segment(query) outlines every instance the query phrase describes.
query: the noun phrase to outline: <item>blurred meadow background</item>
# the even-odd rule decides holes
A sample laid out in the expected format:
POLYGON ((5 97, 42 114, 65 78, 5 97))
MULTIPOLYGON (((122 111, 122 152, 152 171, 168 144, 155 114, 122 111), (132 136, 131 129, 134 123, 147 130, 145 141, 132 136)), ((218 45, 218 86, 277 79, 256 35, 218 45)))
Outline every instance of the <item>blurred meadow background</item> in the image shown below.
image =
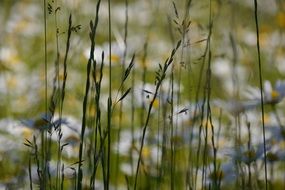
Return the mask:
POLYGON ((0 189, 175 189, 249 189, 285 189, 285 107, 283 99, 285 95, 285 2, 280 0, 199 0, 60 0, 0 0, 0 185, 0 189))

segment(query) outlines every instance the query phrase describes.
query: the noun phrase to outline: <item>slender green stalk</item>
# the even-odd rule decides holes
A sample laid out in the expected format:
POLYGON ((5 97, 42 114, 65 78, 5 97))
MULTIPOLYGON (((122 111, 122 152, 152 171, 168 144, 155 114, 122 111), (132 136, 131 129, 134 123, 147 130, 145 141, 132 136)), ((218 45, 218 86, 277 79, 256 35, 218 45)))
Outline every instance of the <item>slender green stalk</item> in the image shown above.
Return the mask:
MULTIPOLYGON (((69 19, 68 30, 67 34, 67 38, 65 54, 63 64, 63 81, 61 89, 61 100, 59 103, 59 119, 61 119, 62 118, 63 104, 65 96, 65 90, 67 78, 67 60, 70 47, 70 42, 72 31, 72 16, 70 13, 69 19)), ((60 176, 61 166, 60 168, 61 162, 61 154, 62 150, 61 141, 60 141, 62 136, 61 127, 61 123, 60 121, 59 126, 55 126, 55 127, 58 131, 58 155, 57 168, 56 187, 56 188, 60 188, 60 180, 61 174, 60 176)))
MULTIPOLYGON (((210 85, 209 87, 210 80, 209 75, 211 74, 210 67, 210 59, 208 62, 207 74, 206 77, 207 77, 206 84, 204 91, 202 104, 201 107, 201 112, 199 129, 199 133, 198 146, 196 154, 196 167, 194 179, 194 188, 196 188, 198 171, 198 167, 200 159, 200 151, 202 142, 201 141, 202 130, 205 111, 205 105, 207 98, 207 94, 209 97, 210 91, 210 85), (207 93, 208 90, 208 95, 207 93)), ((210 41, 212 33, 212 22, 210 19, 209 24, 209 31, 206 43, 206 47, 203 55, 202 56, 202 65, 200 69, 198 83, 195 100, 198 102, 199 95, 201 87, 203 73, 206 60, 207 52, 210 56, 210 41)), ((204 166, 206 159, 204 155, 203 159, 202 184, 203 184, 205 176, 205 170, 204 166)), ((197 103, 194 110, 194 117, 196 117, 198 109, 198 103, 197 103)), ((204 154, 206 150, 207 140, 207 126, 206 128, 206 132, 204 154)))
POLYGON ((28 169, 29 173, 28 171, 29 175, 29 178, 30 190, 33 190, 32 174, 31 167, 31 155, 29 155, 29 162, 28 169))
MULTIPOLYGON (((95 180, 99 159, 103 157, 103 150, 105 139, 105 135, 104 138, 102 133, 101 126, 101 110, 100 106, 101 84, 103 76, 104 58, 104 52, 102 52, 102 57, 100 69, 100 75, 98 81, 96 80, 96 76, 93 75, 93 79, 95 83, 95 108, 97 109, 95 119, 95 123, 94 140, 94 146, 93 165, 93 169, 90 181, 90 185, 91 189, 94 189, 95 185, 95 180), (97 137, 101 138, 100 139, 100 146, 98 152, 97 150, 98 148, 97 137), (99 136, 98 134, 99 132, 99 136)), ((93 66, 94 73, 96 70, 96 61, 93 66)), ((104 161, 100 164, 104 165, 104 161)), ((103 169, 103 173, 105 172, 103 169)))
MULTIPOLYGON (((161 129, 161 123, 160 118, 159 120, 161 114, 162 104, 160 102, 159 100, 159 102, 157 114, 157 137, 160 137, 161 136, 161 132, 160 127, 161 129)), ((156 167, 155 165, 157 172, 158 172, 160 168, 159 159, 160 159, 159 154, 160 149, 161 145, 160 147, 160 142, 158 139, 156 145, 157 149, 156 165, 156 167)), ((159 183, 159 176, 156 180, 155 189, 158 189, 159 183)))
MULTIPOLYGON (((169 91, 170 97, 169 101, 170 109, 169 121, 170 133, 170 188, 173 189, 174 189, 174 185, 175 181, 174 179, 175 173, 175 167, 174 160, 175 155, 174 136, 174 125, 173 121, 174 111, 174 87, 174 72, 175 68, 174 63, 171 68, 170 80, 170 86, 169 91)), ((172 24, 172 21, 170 17, 168 17, 169 30, 170 40, 172 42, 173 46, 175 46, 175 42, 172 24)), ((175 8, 176 17, 178 17, 178 15, 175 3, 173 1, 174 10, 175 8)), ((164 145, 166 142, 166 138, 163 138, 163 140, 162 144, 164 145)), ((162 156, 163 156, 167 156, 166 155, 164 150, 162 156)), ((160 177, 162 177, 162 169, 160 172, 160 177)), ((162 161, 164 160, 163 157, 162 157, 162 161)), ((160 164, 163 165, 163 163, 160 164)))
POLYGON ((157 74, 156 79, 156 88, 152 99, 149 106, 147 114, 145 123, 143 129, 140 147, 139 152, 139 156, 137 164, 135 179, 134 185, 134 189, 136 189, 137 184, 137 180, 139 171, 140 165, 142 158, 142 154, 146 132, 150 120, 150 116, 152 109, 153 105, 158 95, 159 90, 162 84, 162 83, 166 76, 166 73, 169 67, 172 63, 176 52, 179 48, 181 44, 181 41, 179 41, 176 46, 172 51, 170 56, 165 62, 165 63, 163 67, 160 65, 159 71, 155 74, 157 74))
POLYGON ((108 0, 108 34, 109 52, 109 95, 107 105, 108 109, 107 114, 107 140, 108 138, 107 147, 107 173, 105 187, 106 190, 109 190, 110 170, 111 150, 111 120, 112 98, 111 94, 112 86, 112 77, 111 58, 112 54, 111 47, 112 47, 111 42, 111 0, 108 0))
MULTIPOLYGON (((207 40, 208 52, 208 58, 206 75, 204 99, 204 104, 206 103, 207 108, 206 111, 206 118, 205 135, 205 139, 203 152, 203 156, 202 183, 203 186, 206 181, 207 174, 207 170, 206 168, 208 160, 207 156, 208 142, 208 123, 209 119, 211 123, 211 111, 210 105, 211 89, 211 39, 213 23, 212 20, 212 4, 211 0, 209 0, 209 35, 207 40)), ((216 176, 217 170, 215 159, 214 161, 214 172, 216 176)), ((216 181, 214 184, 214 188, 218 188, 215 186, 217 186, 216 181)), ((210 123, 212 130, 213 128, 212 122, 211 125, 210 123)), ((214 150, 214 155, 215 153, 215 149, 214 150)), ((213 140, 212 143, 214 142, 213 140)), ((214 146, 212 147, 215 148, 214 146)))
MULTIPOLYGON (((248 133, 248 137, 247 150, 248 152, 252 151, 251 148, 252 147, 251 142, 251 135, 250 124, 248 121, 247 125, 248 133)), ((248 169, 248 188, 251 189, 252 189, 252 180, 251 167, 251 163, 250 161, 247 165, 248 169)))
MULTIPOLYGON (((135 97, 134 90, 132 90, 131 93, 131 128, 132 144, 131 142, 132 147, 134 146, 135 142, 134 134, 135 122, 135 97)), ((134 87, 135 85, 135 73, 136 75, 135 69, 132 70, 131 81, 131 86, 134 87)), ((130 158, 132 177, 133 175, 133 169, 134 161, 132 151, 130 151, 130 158)), ((128 188, 130 185, 131 184, 128 184, 128 188)), ((130 181, 129 179, 128 181, 130 181)))
MULTIPOLYGON (((170 122, 171 132, 171 138, 170 136, 171 144, 171 162, 170 167, 171 177, 170 181, 171 189, 172 190, 175 188, 174 184, 175 186, 176 166, 176 145, 173 139, 177 136, 177 131, 178 125, 177 127, 178 122, 178 118, 177 116, 175 121, 173 121, 174 111, 174 78, 175 66, 173 63, 172 67, 171 76, 171 98, 170 102, 171 108, 171 118, 172 118, 170 122)), ((177 107, 180 103, 180 93, 181 73, 181 64, 179 64, 178 73, 177 71, 178 81, 178 88, 177 95, 176 93, 177 99, 176 105, 177 107)), ((182 44, 185 44, 184 43, 184 34, 181 33, 184 33, 183 26, 181 30, 180 26, 181 28, 180 24, 177 28, 182 38, 182 44)), ((178 12, 176 6, 176 5, 173 1, 173 5, 175 14, 177 21, 179 18, 178 12)), ((183 54, 184 53, 183 50, 184 49, 183 45, 182 45, 180 59, 180 63, 182 62, 183 54)))
POLYGON ((64 68, 63 66, 63 81, 61 90, 62 90, 61 98, 60 115, 61 113, 60 117, 61 119, 62 114, 63 104, 65 97, 65 90, 67 78, 67 60, 70 47, 70 41, 73 27, 72 26, 72 16, 70 13, 69 20, 68 31, 67 38, 65 54, 63 64, 64 68))
MULTIPOLYGON (((122 126, 123 108, 123 101, 122 99, 119 109, 119 121, 117 137, 117 147, 116 164, 116 172, 115 176, 116 180, 115 188, 117 189, 118 177, 120 161, 119 156, 119 152, 120 138, 120 134, 122 126)), ((124 79, 124 74, 126 62, 127 52, 127 46, 128 26, 128 0, 125 0, 125 17, 124 34, 124 50, 122 64, 122 82, 124 79)), ((125 89, 123 83, 122 86, 121 90, 123 93, 125 89)))
POLYGON ((264 99, 263 91, 263 87, 262 70, 260 50, 259 35, 258 15, 258 7, 257 0, 254 0, 254 14, 256 30, 256 44, 258 57, 258 61, 259 83, 260 87, 261 105, 262 123, 263 139, 263 143, 264 159, 264 163, 265 181, 265 188, 266 190, 268 189, 268 185, 267 168, 267 161, 266 144, 265 133, 264 114, 264 102, 263 97, 264 99))
POLYGON ((174 124, 173 120, 174 112, 174 89, 174 63, 172 66, 171 75, 170 79, 171 81, 170 104, 170 118, 171 116, 170 123, 170 138, 171 150, 170 173, 171 176, 169 177, 171 178, 170 181, 171 190, 173 190, 174 189, 175 179, 174 180, 175 174, 175 143, 173 139, 174 139, 174 124))
MULTIPOLYGON (((42 171, 40 169, 40 164, 39 155, 38 148, 36 140, 36 138, 34 135, 33 137, 34 153, 36 165, 37 167, 37 174, 39 178, 39 182, 43 181, 42 180, 42 171)), ((40 185, 41 187, 41 184, 40 185)))
MULTIPOLYGON (((211 140, 213 151, 214 158, 213 162, 214 168, 214 189, 219 189, 218 184, 218 178, 217 173, 218 175, 217 165, 217 161, 216 156, 217 152, 215 144, 215 138, 214 127, 212 121, 211 109, 210 105, 211 93, 211 60, 212 56, 211 51, 211 37, 213 24, 212 17, 212 7, 211 0, 210 0, 209 21, 209 37, 207 41, 209 49, 208 54, 208 62, 206 86, 207 86, 207 120, 205 121, 210 121, 211 132, 212 132, 211 140)), ((206 135, 205 140, 206 140, 205 144, 204 155, 204 164, 206 164, 206 148, 207 144, 208 128, 208 122, 206 122, 206 135)), ((206 172, 205 175, 206 177, 206 172)))
POLYGON ((61 180, 60 189, 63 190, 64 188, 64 164, 62 164, 61 173, 61 180))
MULTIPOLYGON (((186 37, 188 33, 191 22, 189 20, 188 16, 189 12, 187 9, 190 5, 192 1, 188 1, 186 5, 186 11, 185 9, 184 17, 180 25, 177 20, 174 22, 178 25, 177 28, 181 37, 183 46, 182 45, 181 51, 178 69, 176 73, 177 79, 178 91, 177 89, 176 95, 177 101, 175 102, 177 107, 180 105, 181 99, 181 91, 182 73, 182 69, 186 69, 185 60, 184 61, 185 53, 185 48, 184 44, 186 44, 186 37)), ((172 147, 172 151, 171 162, 173 166, 172 165, 171 176, 171 189, 174 189, 174 185, 176 180, 174 178, 176 175, 175 167, 176 165, 176 144, 172 142, 171 141, 172 147)), ((173 139, 173 135, 176 136, 178 135, 178 121, 179 117, 176 117, 176 121, 172 122, 172 132, 171 139, 173 139), (175 127, 175 131, 173 131, 174 129, 175 127)), ((174 10, 176 18, 174 19, 179 20, 179 13, 176 7, 176 5, 173 1, 174 10)), ((171 94, 173 100, 174 77, 172 72, 172 83, 171 87, 172 91, 171 94)), ((173 106, 175 105, 172 105, 172 117, 173 115, 173 106)), ((184 132, 184 128, 182 128, 182 133, 184 132)))
MULTIPOLYGON (((142 85, 142 89, 146 88, 145 87, 146 79, 147 70, 146 61, 148 54, 148 41, 146 40, 144 44, 143 51, 142 61, 143 67, 142 75, 142 79, 141 79, 143 84, 142 85)), ((144 124, 145 113, 144 112, 145 107, 145 103, 146 102, 142 101, 140 116, 141 121, 140 121, 141 126, 145 125, 144 124)), ((145 95, 143 89, 141 92, 141 99, 143 100, 145 95)))
MULTIPOLYGON (((194 164, 191 160, 191 156, 192 158, 193 156, 192 152, 193 148, 192 140, 193 136, 193 127, 192 123, 189 127, 190 128, 189 133, 190 141, 188 145, 190 147, 188 151, 187 166, 187 171, 185 177, 185 184, 187 189, 189 189, 193 188, 194 181, 193 180, 193 173, 194 164)), ((187 74, 188 88, 187 86, 188 92, 188 99, 189 101, 193 101, 193 94, 195 94, 195 90, 194 92, 193 87, 194 86, 193 81, 194 77, 193 76, 193 72, 191 64, 192 54, 192 49, 191 47, 186 50, 187 51, 186 53, 187 57, 185 65, 187 66, 187 74)), ((191 39, 190 34, 186 36, 186 41, 190 43, 191 45, 191 39)), ((190 113, 189 116, 189 120, 193 120, 193 119, 190 113)), ((191 0, 189 2, 189 7, 191 3, 191 0)), ((190 8, 186 9, 189 10, 189 9, 190 8)), ((187 13, 188 15, 190 14, 188 13, 187 13)))
POLYGON ((99 17, 98 17, 101 0, 98 0, 96 8, 96 14, 94 24, 91 20, 90 23, 90 30, 91 30, 89 34, 91 45, 90 53, 87 65, 87 77, 86 81, 85 94, 83 102, 83 111, 82 122, 80 139, 79 152, 78 168, 77 185, 77 190, 81 190, 82 188, 83 173, 82 169, 83 155, 83 144, 86 126, 86 112, 88 103, 88 99, 90 84, 90 78, 91 66, 94 61, 95 38, 96 34, 97 26, 99 21, 99 17))
POLYGON ((82 160, 83 152, 83 144, 85 131, 86 125, 86 114, 88 98, 89 93, 90 81, 90 76, 91 64, 91 60, 89 59, 87 66, 87 77, 86 81, 85 94, 83 104, 83 112, 82 123, 81 134, 79 150, 79 159, 78 170, 77 189, 80 190, 81 190, 82 186, 82 182, 83 176, 82 168, 81 167, 83 159, 82 160))
MULTIPOLYGON (((53 12, 54 14, 55 31, 56 45, 56 58, 55 63, 56 73, 55 80, 57 80, 57 85, 55 83, 54 89, 57 86, 59 92, 60 92, 60 82, 59 78, 60 74, 60 68, 59 61, 60 57, 59 46, 59 31, 57 21, 57 12, 59 9, 55 8, 57 9, 53 12)), ((61 146, 61 140, 60 136, 61 132, 61 128, 59 126, 58 131, 58 137, 57 141, 58 145, 57 154, 57 159, 56 176, 56 182, 55 186, 58 190, 59 187, 58 186, 60 179, 60 174, 61 156, 61 150, 60 152, 61 146)), ((60 100, 59 99, 58 105, 59 103, 59 119, 61 119, 62 113, 62 104, 60 100)), ((55 5, 57 8, 57 1, 55 1, 55 5)), ((56 107, 55 107, 53 111, 53 115, 54 114, 56 107)), ((50 3, 49 6, 51 6, 50 3)), ((50 138, 49 140, 51 140, 50 138)))

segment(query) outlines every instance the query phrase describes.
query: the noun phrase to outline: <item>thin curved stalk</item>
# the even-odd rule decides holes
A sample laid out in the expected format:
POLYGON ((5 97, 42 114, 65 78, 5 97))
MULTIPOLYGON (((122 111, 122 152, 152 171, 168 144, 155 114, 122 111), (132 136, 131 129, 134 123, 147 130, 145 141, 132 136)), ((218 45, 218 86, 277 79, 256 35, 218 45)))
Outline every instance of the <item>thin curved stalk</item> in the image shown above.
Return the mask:
POLYGON ((263 96, 264 98, 263 91, 263 85, 262 80, 263 82, 262 75, 262 71, 261 58, 260 51, 259 34, 258 15, 257 16, 258 11, 257 0, 254 0, 254 14, 256 30, 256 34, 257 38, 256 39, 256 43, 258 58, 258 62, 259 82, 260 88, 261 104, 262 122, 263 140, 264 161, 265 182, 265 189, 267 190, 268 188, 267 168, 267 162, 266 145, 265 133, 264 114, 264 103, 263 96))

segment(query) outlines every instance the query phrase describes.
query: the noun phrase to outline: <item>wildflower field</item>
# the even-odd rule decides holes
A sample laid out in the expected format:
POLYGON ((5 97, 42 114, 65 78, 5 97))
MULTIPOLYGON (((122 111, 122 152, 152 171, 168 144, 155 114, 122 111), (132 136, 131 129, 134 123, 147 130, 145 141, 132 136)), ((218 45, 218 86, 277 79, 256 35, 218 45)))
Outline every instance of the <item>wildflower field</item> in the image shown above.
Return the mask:
POLYGON ((0 190, 44 189, 104 189, 109 190, 146 189, 229 190, 281 190, 285 189, 285 82, 285 1, 280 0, 72 0, 0 0, 0 190))

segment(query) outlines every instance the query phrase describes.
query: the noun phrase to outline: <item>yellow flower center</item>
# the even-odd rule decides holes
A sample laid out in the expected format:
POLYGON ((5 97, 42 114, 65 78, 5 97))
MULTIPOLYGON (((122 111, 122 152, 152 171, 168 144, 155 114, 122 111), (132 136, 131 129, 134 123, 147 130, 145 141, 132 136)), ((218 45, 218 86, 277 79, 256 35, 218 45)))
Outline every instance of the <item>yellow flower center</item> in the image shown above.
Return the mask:
POLYGON ((111 57, 111 62, 114 63, 119 63, 120 61, 120 56, 115 54, 112 54, 111 57))
POLYGON ((272 90, 271 95, 272 100, 277 100, 279 97, 279 92, 274 90, 272 90))
POLYGON ((155 99, 153 103, 153 107, 155 108, 159 108, 159 100, 157 99, 155 99))
POLYGON ((31 137, 33 133, 31 129, 24 127, 23 132, 22 133, 24 138, 26 139, 30 139, 30 137, 31 137))
POLYGON ((143 159, 144 158, 149 158, 150 154, 150 149, 147 147, 143 147, 142 152, 143 159))

